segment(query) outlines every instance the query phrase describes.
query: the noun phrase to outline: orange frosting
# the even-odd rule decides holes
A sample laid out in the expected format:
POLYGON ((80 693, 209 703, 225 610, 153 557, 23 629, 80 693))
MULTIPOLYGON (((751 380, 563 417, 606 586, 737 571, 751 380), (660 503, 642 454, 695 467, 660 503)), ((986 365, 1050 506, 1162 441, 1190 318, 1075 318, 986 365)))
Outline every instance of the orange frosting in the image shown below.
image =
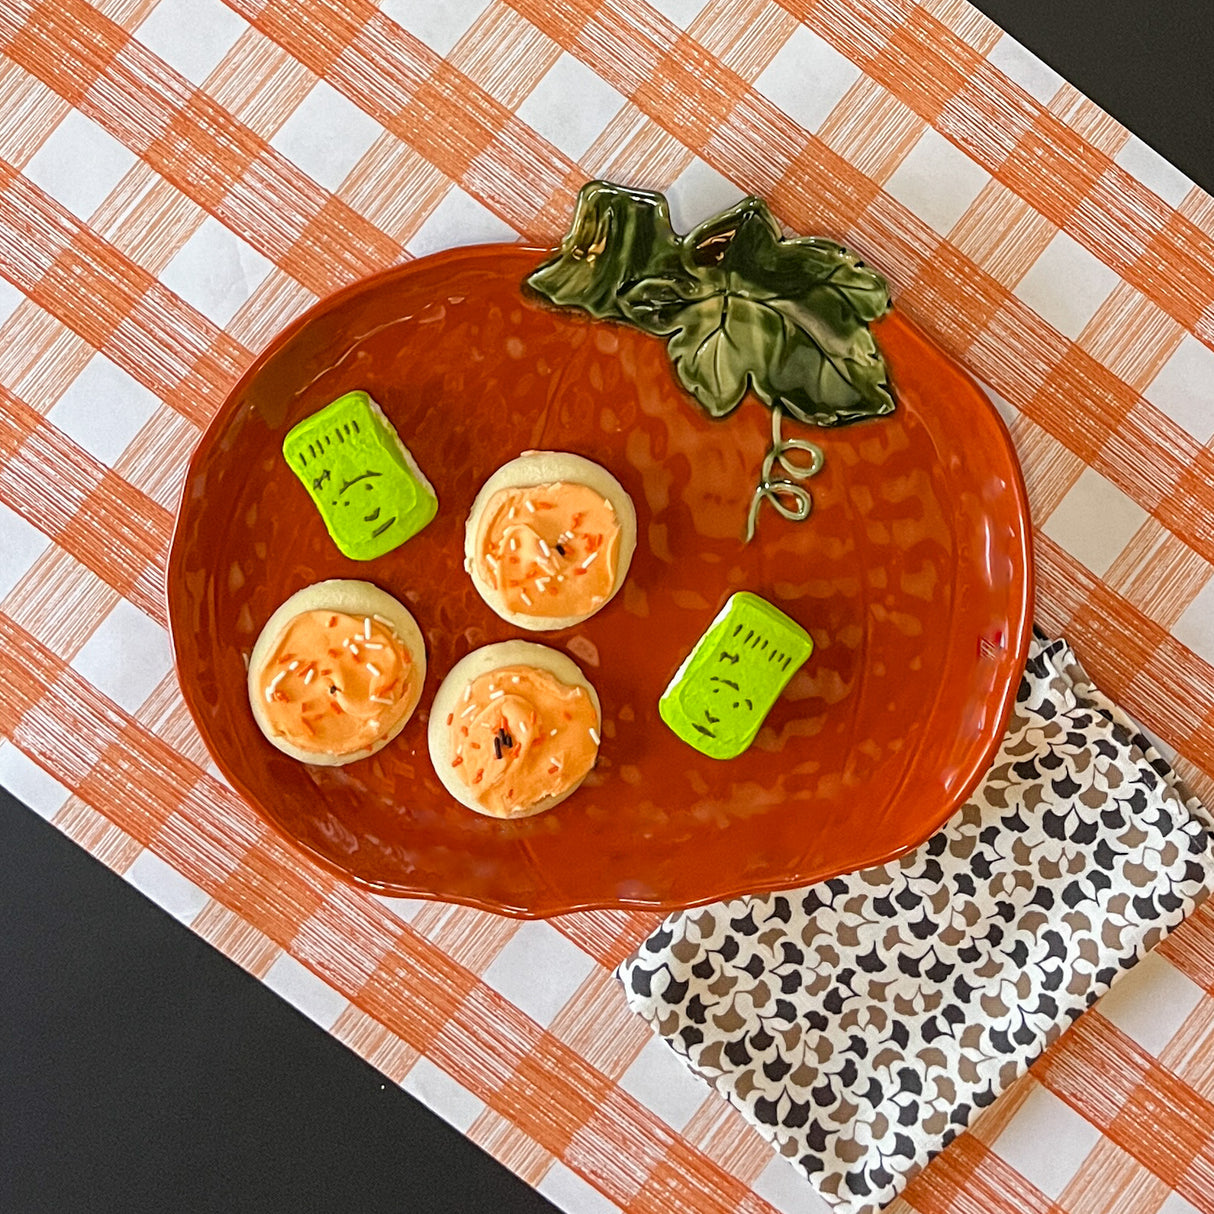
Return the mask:
POLYGON ((591 697, 582 686, 568 686, 546 671, 522 665, 501 668, 478 677, 467 686, 458 708, 448 715, 449 751, 453 767, 485 810, 504 818, 527 810, 548 797, 560 795, 576 785, 593 768, 599 745, 597 713, 591 697))
POLYGON ((620 538, 620 524, 611 502, 585 484, 559 482, 551 484, 497 491, 486 505, 477 539, 476 558, 480 577, 501 593, 507 610, 544 619, 588 615, 609 597, 614 589, 620 538))
POLYGON ((367 749, 387 735, 408 714, 414 698, 410 693, 415 672, 408 648, 388 624, 375 617, 354 616, 338 612, 314 610, 295 616, 284 629, 271 658, 263 665, 258 686, 265 718, 272 732, 301 750, 340 756, 367 749))

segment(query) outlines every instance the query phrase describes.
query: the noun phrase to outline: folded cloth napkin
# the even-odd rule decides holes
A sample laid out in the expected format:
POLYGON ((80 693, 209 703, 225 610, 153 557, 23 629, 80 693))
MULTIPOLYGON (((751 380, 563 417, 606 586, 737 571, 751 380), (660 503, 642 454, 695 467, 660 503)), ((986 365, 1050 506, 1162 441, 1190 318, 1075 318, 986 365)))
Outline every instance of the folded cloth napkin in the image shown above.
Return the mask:
POLYGON ((1093 687, 1064 641, 1034 640, 1007 737, 975 796, 927 843, 897 861, 794 891, 753 896, 672 915, 618 971, 630 1004, 690 1066, 736 1106, 780 1152, 794 1160, 828 1202, 848 1213, 887 1203, 1086 1008, 1201 902, 1214 878, 1209 819, 1126 715, 1093 687))

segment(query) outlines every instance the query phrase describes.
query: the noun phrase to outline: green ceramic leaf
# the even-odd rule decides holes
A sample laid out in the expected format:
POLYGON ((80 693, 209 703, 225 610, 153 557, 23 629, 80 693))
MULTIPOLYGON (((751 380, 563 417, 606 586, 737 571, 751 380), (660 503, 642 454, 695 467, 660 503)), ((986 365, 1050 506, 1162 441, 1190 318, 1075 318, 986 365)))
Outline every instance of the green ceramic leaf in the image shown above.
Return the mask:
POLYGON ((743 297, 720 292, 685 308, 680 317, 680 327, 669 339, 668 350, 680 382, 712 416, 723 416, 735 409, 745 395, 757 358, 771 357, 782 340, 779 315, 743 297))
POLYGON ((665 274, 644 278, 621 293, 618 298, 622 318, 648 333, 664 336, 674 333, 684 325, 686 308, 725 294, 724 282, 692 275, 680 269, 665 274))
POLYGON ((621 319, 649 333, 667 337, 670 356, 680 382, 712 416, 723 416, 735 409, 749 387, 770 407, 783 409, 799 420, 827 427, 893 411, 884 363, 868 325, 889 309, 887 282, 839 245, 820 237, 785 239, 765 202, 753 196, 699 225, 680 240, 672 231, 663 196, 593 181, 581 190, 571 230, 558 255, 530 276, 528 283, 555 304, 581 306, 596 317, 621 319))
POLYGON ((572 224, 556 255, 528 277, 528 284, 556 305, 581 307, 597 318, 625 319, 619 305, 619 295, 642 278, 679 265, 679 239, 671 227, 667 202, 661 194, 629 189, 604 182, 591 182, 580 190, 572 224))

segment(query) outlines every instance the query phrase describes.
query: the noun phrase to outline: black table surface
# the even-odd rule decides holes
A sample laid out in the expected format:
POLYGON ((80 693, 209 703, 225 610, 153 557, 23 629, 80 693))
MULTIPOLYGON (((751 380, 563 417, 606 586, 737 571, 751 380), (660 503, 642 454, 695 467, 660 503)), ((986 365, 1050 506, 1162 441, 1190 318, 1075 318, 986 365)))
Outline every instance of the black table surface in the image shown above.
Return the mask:
MULTIPOLYGON (((7 1214, 99 1212, 323 1211, 538 1214, 555 1208, 487 1155, 13 799, 0 794, 0 1210, 7 1214)), ((1198 0, 981 0, 977 6, 1206 189, 1214 189, 1214 6, 1198 0)))

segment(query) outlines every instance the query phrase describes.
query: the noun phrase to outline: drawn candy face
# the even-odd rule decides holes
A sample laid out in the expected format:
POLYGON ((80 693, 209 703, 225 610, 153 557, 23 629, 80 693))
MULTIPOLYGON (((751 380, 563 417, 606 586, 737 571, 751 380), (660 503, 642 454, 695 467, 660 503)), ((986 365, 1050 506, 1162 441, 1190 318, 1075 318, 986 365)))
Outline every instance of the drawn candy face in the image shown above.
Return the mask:
POLYGON ((757 595, 745 591, 732 596, 676 674, 659 702, 660 716, 681 739, 708 756, 721 759, 734 758, 748 748, 787 683, 812 652, 813 640, 799 624, 757 595))
POLYGON ((418 533, 436 516, 438 502, 432 487, 378 405, 364 391, 346 394, 292 428, 284 440, 283 453, 320 512, 330 534, 339 549, 351 559, 370 560, 387 553, 418 533))

